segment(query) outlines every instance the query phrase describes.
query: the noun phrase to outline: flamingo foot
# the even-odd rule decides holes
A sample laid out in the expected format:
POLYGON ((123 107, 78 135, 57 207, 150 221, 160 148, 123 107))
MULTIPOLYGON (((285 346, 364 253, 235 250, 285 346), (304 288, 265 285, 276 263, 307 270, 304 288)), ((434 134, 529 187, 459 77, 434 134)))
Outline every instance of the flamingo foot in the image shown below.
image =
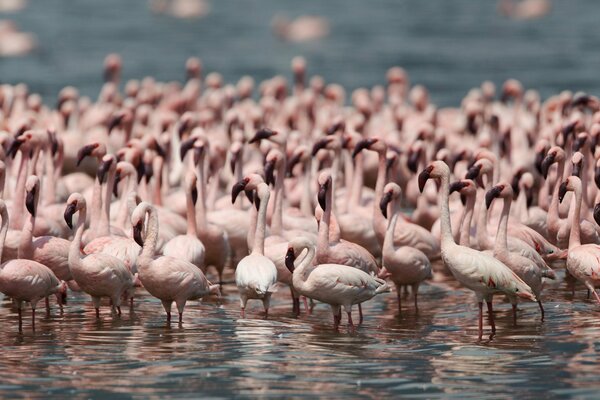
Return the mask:
POLYGON ((100 314, 99 309, 97 306, 95 309, 96 314, 96 318, 98 319, 100 318, 100 314))
POLYGON ((171 319, 171 312, 169 311, 167 311, 167 323, 169 323, 170 325, 171 319))
POLYGON ((479 340, 483 339, 482 338, 483 332, 483 304, 484 303, 480 302, 478 304, 479 309, 478 328, 479 336, 479 340))
POLYGON ((539 300, 538 299, 538 304, 540 309, 541 315, 541 320, 543 323, 544 319, 544 309, 541 301, 539 300))
POLYGON ((50 314, 50 306, 49 299, 47 296, 45 299, 45 303, 47 316, 51 315, 50 314))
POLYGON ((359 314, 359 325, 358 323, 359 327, 361 324, 362 326, 363 320, 362 305, 359 302, 358 306, 359 314))
POLYGON ((242 307, 241 309, 241 313, 239 314, 241 314, 241 318, 244 319, 245 317, 245 308, 242 307))
POLYGON ((182 320, 183 314, 181 311, 179 314, 179 325, 183 324, 182 323, 182 320))
POLYGON ((513 326, 516 326, 517 324, 517 305, 515 304, 512 305, 513 317, 513 326))
MULTIPOLYGON (((349 330, 354 331, 355 331, 355 327, 352 320, 351 312, 347 312, 348 320, 348 326, 349 330)), ((360 304, 359 305, 360 307, 360 304)))
POLYGON ((492 329, 492 333, 495 333, 496 331, 495 323, 494 319, 493 310, 493 306, 491 301, 487 301, 487 307, 490 320, 491 327, 492 329))

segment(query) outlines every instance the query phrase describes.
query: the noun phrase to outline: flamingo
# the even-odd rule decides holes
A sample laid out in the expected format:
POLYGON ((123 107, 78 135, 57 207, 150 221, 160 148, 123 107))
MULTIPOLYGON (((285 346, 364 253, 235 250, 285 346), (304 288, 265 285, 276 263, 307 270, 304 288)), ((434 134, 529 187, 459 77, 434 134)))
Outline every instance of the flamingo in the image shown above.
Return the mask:
MULTIPOLYGON (((22 331, 22 308, 23 302, 29 302, 32 309, 32 327, 35 331, 35 311, 37 303, 42 299, 55 294, 58 302, 62 309, 62 299, 66 293, 66 284, 58 279, 52 271, 47 267, 33 260, 19 259, 15 259, 3 263, 0 267, 0 292, 13 299, 17 305, 19 320, 19 331, 22 331)), ((8 211, 4 201, 0 199, 0 215, 2 219, 0 230, 0 259, 4 246, 4 242, 8 231, 9 221, 8 211)))
POLYGON ((135 241, 143 247, 138 261, 139 279, 148 292, 161 301, 167 315, 167 322, 170 323, 172 302, 175 302, 179 313, 179 323, 182 323, 184 308, 188 300, 198 300, 212 293, 216 294, 220 297, 219 285, 212 285, 199 268, 188 261, 176 257, 156 255, 156 246, 158 235, 158 216, 155 207, 143 201, 135 209, 131 217, 135 241), (141 239, 144 228, 144 222, 148 215, 148 220, 145 240, 141 239))
MULTIPOLYGON (((581 180, 576 176, 569 176, 565 181, 560 184, 559 191, 559 200, 562 201, 567 192, 573 192, 575 196, 574 202, 572 203, 569 221, 571 225, 571 229, 569 237, 569 244, 566 265, 568 272, 579 281, 583 283, 594 295, 599 304, 600 302, 600 297, 594 288, 600 287, 600 245, 594 244, 582 244, 580 225, 574 221, 580 221, 582 198, 583 197, 581 180)), ((598 214, 596 209, 594 215, 598 214)))
POLYGON ((274 287, 277 281, 277 269, 273 261, 264 255, 264 249, 266 218, 267 207, 270 195, 269 187, 263 182, 256 184, 251 180, 245 180, 244 186, 238 188, 234 187, 238 192, 244 189, 249 190, 256 190, 259 202, 259 206, 257 224, 252 252, 241 260, 237 265, 235 274, 236 282, 240 295, 241 313, 241 317, 245 319, 245 310, 248 299, 258 299, 262 300, 265 311, 265 317, 267 319, 270 300, 274 287))
POLYGON ((80 193, 72 193, 67 202, 64 217, 69 228, 73 229, 72 217, 75 213, 79 213, 75 231, 75 236, 71 243, 68 257, 69 265, 73 278, 82 291, 90 295, 96 312, 96 318, 100 317, 99 309, 101 297, 109 297, 113 306, 120 313, 121 297, 133 299, 134 276, 121 260, 113 256, 101 253, 82 256, 80 250, 86 216, 86 200, 80 193))
POLYGON ((439 192, 439 203, 441 214, 441 256, 445 265, 451 272, 457 281, 475 293, 479 307, 479 338, 483 333, 483 301, 486 300, 492 332, 495 333, 495 326, 492 301, 493 295, 497 293, 504 293, 510 298, 518 297, 534 301, 536 300, 531 288, 503 263, 492 256, 468 247, 457 245, 452 235, 448 200, 449 196, 449 190, 450 168, 442 161, 434 161, 418 175, 419 190, 422 191, 427 181, 432 178, 441 180, 441 186, 439 192))
POLYGON ((293 285, 297 292, 307 297, 330 305, 334 316, 334 328, 337 330, 341 321, 341 307, 343 307, 348 317, 348 324, 350 328, 354 328, 351 313, 353 305, 362 303, 381 293, 389 292, 390 288, 384 280, 373 276, 357 268, 349 268, 345 265, 333 264, 313 264, 316 253, 316 249, 310 240, 300 236, 289 242, 288 249, 286 253, 286 265, 293 275, 293 285), (293 261, 306 249, 306 254, 296 267, 293 261))
POLYGON ((418 309, 417 302, 417 295, 420 284, 425 280, 432 278, 432 272, 431 263, 424 253, 417 249, 406 246, 395 248, 393 237, 395 228, 399 215, 401 188, 395 183, 388 183, 384 189, 384 194, 380 204, 382 214, 387 218, 388 214, 388 204, 393 201, 391 208, 392 210, 391 218, 388 225, 383 245, 382 262, 391 279, 396 286, 398 305, 398 309, 401 314, 401 287, 407 285, 411 285, 414 296, 414 303, 415 309, 418 309))

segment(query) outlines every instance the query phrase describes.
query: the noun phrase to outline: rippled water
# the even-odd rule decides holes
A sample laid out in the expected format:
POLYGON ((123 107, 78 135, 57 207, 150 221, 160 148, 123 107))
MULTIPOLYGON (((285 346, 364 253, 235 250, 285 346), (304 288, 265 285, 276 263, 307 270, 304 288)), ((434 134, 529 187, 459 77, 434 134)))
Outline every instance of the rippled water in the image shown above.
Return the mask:
POLYGON ((600 376, 598 372, 597 351, 600 322, 598 305, 585 297, 585 290, 579 288, 574 301, 564 282, 547 288, 545 298, 546 320, 541 323, 536 303, 521 304, 518 325, 513 327, 510 305, 496 299, 497 334, 490 340, 488 328, 482 341, 477 340, 477 307, 472 294, 457 287, 451 279, 438 275, 435 282, 421 287, 419 314, 407 305, 400 317, 397 311, 394 293, 385 294, 364 305, 366 322, 353 333, 346 328, 334 331, 329 307, 319 303, 311 316, 292 317, 288 290, 281 289, 276 295, 269 320, 263 320, 261 302, 250 304, 247 319, 239 319, 239 304, 235 284, 226 284, 220 305, 216 299, 187 305, 182 327, 175 323, 168 327, 161 304, 146 293, 139 293, 133 312, 125 309, 122 316, 111 315, 108 306, 103 307, 100 321, 96 320, 89 299, 79 293, 72 296, 62 316, 54 305, 49 317, 40 309, 35 333, 31 330, 30 313, 26 312, 23 333, 18 333, 16 313, 5 299, 0 310, 2 356, 0 360, 0 397, 21 396, 73 395, 77 398, 115 394, 138 396, 291 397, 351 395, 366 398, 399 396, 428 398, 441 397, 477 398, 563 396, 597 397, 600 376))

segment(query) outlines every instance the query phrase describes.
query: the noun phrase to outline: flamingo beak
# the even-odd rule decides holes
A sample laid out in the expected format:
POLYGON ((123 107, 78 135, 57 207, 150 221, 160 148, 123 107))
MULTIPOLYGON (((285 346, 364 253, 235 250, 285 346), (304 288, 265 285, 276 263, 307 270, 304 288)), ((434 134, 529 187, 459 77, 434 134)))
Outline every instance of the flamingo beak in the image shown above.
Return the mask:
POLYGON ((79 166, 81 163, 86 157, 91 155, 96 146, 95 144, 90 144, 82 147, 78 152, 77 157, 77 161, 76 165, 79 166))
POLYGON ((36 208, 35 201, 36 197, 37 187, 34 187, 33 189, 27 192, 25 202, 26 208, 31 215, 35 217, 36 215, 36 208))
POLYGON ((294 265, 295 257, 294 249, 292 248, 288 248, 285 258, 285 264, 289 271, 293 274, 295 267, 294 265))
POLYGON ((534 164, 537 171, 541 174, 542 174, 542 164, 544 159, 546 155, 547 150, 545 149, 542 150, 536 153, 535 158, 534 164))
POLYGON ((370 147, 377 141, 374 139, 363 139, 358 142, 355 147, 352 153, 353 160, 356 156, 358 154, 363 150, 366 149, 370 149, 370 147))
POLYGON ((327 196, 328 186, 329 186, 328 181, 322 185, 320 185, 318 193, 318 201, 319 205, 323 211, 325 211, 327 202, 326 200, 327 196))
POLYGON ((479 175, 482 167, 480 166, 482 165, 474 165, 470 167, 465 175, 465 179, 468 179, 475 180, 479 175))
POLYGON ((326 148, 327 146, 330 142, 330 138, 328 137, 324 137, 314 143, 311 153, 313 157, 319 152, 319 150, 326 148))
POLYGON ((277 134, 277 132, 272 130, 268 128, 262 128, 257 131, 254 136, 250 139, 248 143, 252 144, 253 143, 261 141, 259 140, 267 139, 277 134))
POLYGON ((531 293, 527 291, 520 291, 516 293, 518 297, 522 298, 526 300, 535 301, 537 300, 535 296, 531 293))
POLYGON ((70 203, 72 204, 68 204, 65 210, 64 214, 64 218, 67 225, 70 229, 73 229, 72 217, 76 211, 76 203, 70 203))
POLYGON ((486 209, 490 209, 489 208, 494 199, 500 197, 501 192, 505 188, 501 185, 497 185, 499 186, 495 186, 486 193, 485 198, 486 205, 486 209))
POLYGON ((14 158, 18 150, 23 143, 24 142, 17 138, 12 141, 6 153, 7 158, 8 157, 12 157, 14 158))
POLYGON ((467 186, 467 182, 457 181, 451 184, 449 190, 449 194, 451 194, 455 192, 460 192, 463 188, 467 186))
POLYGON ((235 168, 237 163, 239 159, 240 153, 239 151, 232 151, 230 154, 230 162, 229 164, 231 172, 233 175, 235 172, 235 168))
POLYGON ((585 135, 580 137, 578 136, 575 140, 573 146, 573 152, 576 152, 581 150, 581 149, 585 144, 587 140, 587 138, 585 135))
POLYGON ((192 203, 193 201, 194 206, 196 205, 198 197, 198 191, 196 186, 195 184, 191 191, 192 203))
POLYGON ((582 162, 574 163, 571 175, 581 178, 582 162))
POLYGON ((389 192, 385 193, 380 202, 380 209, 382 214, 386 219, 388 218, 387 211, 388 205, 390 202, 392 198, 392 192, 389 192))
POLYGON ((546 156, 543 160, 541 166, 541 172, 545 179, 547 178, 549 167, 555 162, 556 158, 556 153, 550 153, 546 155, 546 156))
POLYGON ((300 152, 295 154, 290 158, 288 160, 287 168, 286 172, 286 176, 289 177, 293 176, 293 170, 294 168, 300 161, 302 155, 300 152))
POLYGON ((273 159, 266 162, 264 167, 265 179, 265 183, 267 183, 267 185, 275 185, 275 178, 274 174, 275 164, 276 161, 273 159))
POLYGON ((97 176, 101 184, 106 182, 107 173, 109 170, 112 164, 112 159, 106 161, 102 161, 97 171, 97 176))
POLYGON ((246 179, 244 179, 240 181, 233 185, 232 190, 232 204, 236 202, 237 197, 245 188, 247 184, 248 183, 246 179))
POLYGON ((424 189, 425 183, 429 180, 432 169, 433 171, 433 166, 429 166, 421 172, 418 177, 418 181, 419 191, 422 193, 424 189))
POLYGON ((559 188, 559 200, 561 204, 567 192, 567 181, 563 182, 562 182, 559 188))
POLYGON ((196 140, 196 138, 190 138, 180 143, 180 158, 183 162, 188 151, 193 147, 196 140))
POLYGON ((325 132, 325 134, 329 136, 334 134, 341 129, 344 129, 345 127, 345 126, 344 122, 340 121, 340 122, 334 124, 328 128, 325 132))
POLYGON ((136 243, 141 246, 143 247, 144 243, 144 242, 142 238, 142 232, 143 226, 141 220, 140 222, 133 226, 133 237, 136 243))
POLYGON ((407 164, 408 169, 413 173, 417 173, 419 160, 421 155, 421 151, 419 150, 417 151, 410 151, 408 155, 407 164))
POLYGON ((113 116, 110 121, 108 126, 108 130, 109 134, 111 133, 113 129, 117 127, 123 120, 125 115, 124 114, 120 114, 120 115, 113 116))

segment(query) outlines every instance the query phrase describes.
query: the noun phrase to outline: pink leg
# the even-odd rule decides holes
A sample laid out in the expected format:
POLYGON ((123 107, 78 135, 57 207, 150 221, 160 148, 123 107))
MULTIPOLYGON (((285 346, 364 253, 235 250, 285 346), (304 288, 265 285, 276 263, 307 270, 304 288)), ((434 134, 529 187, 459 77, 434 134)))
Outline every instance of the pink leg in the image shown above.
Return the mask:
POLYGON ((305 312, 309 315, 313 314, 312 313, 312 308, 309 307, 308 304, 307 298, 304 296, 302 296, 303 304, 304 304, 305 312))
POLYGON ((516 304, 512 304, 513 318, 513 325, 516 326, 517 324, 517 306, 516 304))
POLYGON ((35 330, 35 310, 36 309, 32 308, 32 328, 34 332, 35 330))
POLYGON ((241 310, 241 318, 245 318, 245 308, 242 307, 241 310))
POLYGON ((50 313, 50 308, 49 299, 47 296, 45 299, 46 311, 47 315, 51 314, 50 313))
POLYGON ((398 311, 400 315, 401 313, 401 307, 402 299, 401 286, 397 285, 397 293, 398 311))
POLYGON ((600 297, 594 288, 593 293, 598 303, 600 303, 600 297))
POLYGON ((354 330, 354 325, 352 319, 351 312, 349 311, 347 312, 348 320, 348 327, 353 330, 354 330))
POLYGON ((359 314, 359 325, 362 325, 363 321, 363 317, 362 306, 359 302, 358 306, 359 314))
POLYGON ((488 315, 489 313, 490 322, 492 330, 492 333, 495 333, 496 331, 495 323, 494 319, 493 310, 492 301, 487 301, 488 315))
POLYGON ((479 329, 479 339, 481 340, 483 332, 483 303, 481 302, 478 303, 479 311, 478 325, 479 329))
POLYGON ((541 320, 544 321, 544 309, 541 301, 539 300, 538 299, 538 303, 541 313, 541 320))
POLYGON ((118 315, 121 316, 121 310, 120 306, 115 307, 117 308, 118 315))
POLYGON ((182 324, 182 320, 183 314, 182 312, 179 312, 179 322, 180 326, 182 324))
POLYGON ((95 308, 96 314, 96 318, 98 319, 100 318, 100 314, 99 309, 98 307, 95 308))
POLYGON ((167 311, 167 323, 169 323, 170 325, 171 319, 171 312, 169 311, 167 311))

